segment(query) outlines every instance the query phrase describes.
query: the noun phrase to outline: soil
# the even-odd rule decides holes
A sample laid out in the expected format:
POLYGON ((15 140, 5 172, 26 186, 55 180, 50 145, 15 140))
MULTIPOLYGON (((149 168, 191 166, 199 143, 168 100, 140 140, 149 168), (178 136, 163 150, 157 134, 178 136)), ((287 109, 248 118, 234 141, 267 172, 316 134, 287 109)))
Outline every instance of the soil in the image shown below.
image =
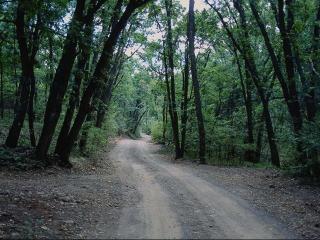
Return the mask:
POLYGON ((314 186, 304 185, 276 170, 257 169, 251 168, 217 167, 197 164, 190 161, 174 161, 168 154, 164 154, 161 146, 152 143, 148 135, 139 140, 119 139, 111 151, 107 150, 97 159, 91 159, 87 165, 70 170, 56 168, 20 172, 4 170, 0 174, 0 238, 148 238, 277 238, 320 238, 320 189, 314 186))

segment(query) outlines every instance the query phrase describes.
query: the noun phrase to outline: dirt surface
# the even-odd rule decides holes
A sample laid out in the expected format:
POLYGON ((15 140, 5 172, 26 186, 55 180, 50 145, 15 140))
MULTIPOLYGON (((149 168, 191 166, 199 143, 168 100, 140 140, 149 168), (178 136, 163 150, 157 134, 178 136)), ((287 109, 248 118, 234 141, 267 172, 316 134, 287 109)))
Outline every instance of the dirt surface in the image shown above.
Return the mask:
POLYGON ((320 188, 300 185, 297 181, 284 176, 275 170, 262 170, 246 168, 228 168, 200 165, 185 161, 174 161, 167 155, 161 153, 161 146, 152 144, 149 137, 145 136, 141 140, 120 139, 111 152, 102 154, 99 160, 90 171, 51 169, 41 172, 1 172, 0 177, 0 238, 147 238, 293 238, 320 238, 320 207, 319 202, 320 188))
POLYGON ((4 171, 0 173, 0 238, 47 238, 51 239, 62 238, 93 238, 104 235, 110 229, 114 228, 117 222, 119 208, 121 208, 121 204, 125 204, 126 200, 122 198, 122 192, 126 192, 127 188, 115 174, 113 165, 103 157, 96 159, 91 159, 88 164, 80 164, 86 169, 78 168, 71 170, 65 170, 57 168, 51 168, 44 171, 12 172, 4 171))

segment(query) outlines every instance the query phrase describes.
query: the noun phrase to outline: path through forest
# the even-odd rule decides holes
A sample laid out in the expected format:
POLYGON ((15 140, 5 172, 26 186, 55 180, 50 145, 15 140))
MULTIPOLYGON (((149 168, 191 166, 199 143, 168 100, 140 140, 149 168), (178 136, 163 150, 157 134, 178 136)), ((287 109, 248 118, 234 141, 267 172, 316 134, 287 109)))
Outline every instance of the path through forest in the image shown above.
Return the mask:
POLYGON ((320 189, 313 186, 303 185, 296 180, 282 174, 279 170, 238 167, 220 167, 205 165, 199 165, 193 162, 184 160, 174 161, 163 146, 152 143, 148 135, 138 140, 123 138, 117 139, 112 149, 100 154, 100 158, 84 160, 80 167, 70 170, 55 168, 22 172, 0 171, 0 238, 84 238, 95 239, 118 238, 156 238, 160 239, 175 238, 265 238, 320 238, 320 224, 319 206, 320 189))
POLYGON ((113 150, 110 157, 115 163, 122 181, 135 186, 142 198, 136 205, 124 207, 122 211, 116 237, 125 238, 156 238, 160 239, 175 238, 192 238, 196 237, 205 238, 285 238, 292 237, 282 225, 265 212, 256 210, 248 203, 225 190, 221 187, 198 176, 192 171, 192 167, 180 166, 158 154, 158 146, 152 144, 148 136, 144 136, 141 140, 122 139, 113 150))

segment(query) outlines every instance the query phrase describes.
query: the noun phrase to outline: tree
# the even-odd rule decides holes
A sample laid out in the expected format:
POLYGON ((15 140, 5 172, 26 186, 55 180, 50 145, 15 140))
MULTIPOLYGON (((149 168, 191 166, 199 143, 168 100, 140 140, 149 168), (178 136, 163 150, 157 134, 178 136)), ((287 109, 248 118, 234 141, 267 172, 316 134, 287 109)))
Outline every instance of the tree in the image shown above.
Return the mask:
POLYGON ((17 113, 12 124, 8 135, 6 141, 6 146, 13 148, 17 146, 20 134, 27 111, 29 115, 29 126, 31 145, 34 146, 36 145, 33 125, 34 119, 34 115, 33 104, 35 92, 35 84, 34 67, 35 59, 39 46, 39 41, 41 26, 41 17, 38 13, 35 26, 31 36, 27 36, 26 31, 27 24, 25 22, 26 14, 26 10, 28 5, 25 0, 18 1, 16 22, 16 30, 19 48, 20 52, 20 56, 22 68, 22 73, 20 83, 20 104, 19 102, 17 113))
POLYGON ((252 80, 256 87, 259 95, 262 102, 264 115, 268 137, 269 144, 271 155, 271 160, 274 165, 280 166, 280 163, 278 149, 275 140, 275 136, 272 121, 270 114, 268 102, 260 80, 256 65, 254 61, 254 56, 250 44, 246 20, 244 12, 241 1, 235 0, 234 3, 235 7, 239 13, 242 27, 244 31, 244 38, 242 38, 242 48, 236 40, 228 27, 227 23, 225 22, 223 17, 219 11, 215 6, 211 5, 212 7, 218 15, 226 31, 234 46, 241 54, 245 62, 247 69, 250 73, 252 80))
POLYGON ((172 29, 172 0, 165 0, 166 15, 167 29, 166 44, 164 56, 164 63, 166 71, 166 80, 168 96, 169 104, 169 108, 173 134, 173 139, 175 147, 175 158, 177 159, 182 158, 183 154, 181 150, 179 132, 179 124, 177 110, 175 83, 174 68, 174 52, 173 48, 172 29), (170 78, 170 83, 168 82, 170 78))
MULTIPOLYGON (((285 23, 283 7, 283 1, 278 1, 278 7, 279 11, 277 19, 279 23, 279 27, 281 34, 283 45, 283 51, 285 60, 285 64, 287 75, 287 82, 286 82, 281 69, 279 61, 272 46, 265 26, 260 17, 255 4, 253 1, 250 1, 250 6, 254 16, 257 22, 264 39, 267 48, 272 61, 275 73, 281 85, 284 97, 286 101, 290 114, 292 118, 293 127, 297 137, 300 138, 300 132, 302 128, 302 118, 301 114, 300 105, 298 98, 294 76, 295 75, 294 70, 293 56, 290 35, 290 26, 286 27, 285 23)), ((301 155, 302 153, 302 148, 301 143, 298 139, 298 144, 297 148, 301 155)), ((300 157, 300 161, 304 161, 302 159, 302 154, 300 157)), ((292 15, 290 12, 290 18, 292 15)))
POLYGON ((103 80, 107 78, 106 74, 109 67, 115 46, 122 31, 125 27, 129 19, 136 9, 142 6, 148 2, 148 0, 131 0, 126 7, 125 11, 124 11, 116 25, 111 29, 109 36, 104 43, 104 47, 102 53, 87 87, 84 92, 81 100, 78 112, 69 133, 63 150, 60 154, 61 160, 61 164, 67 166, 72 166, 69 162, 69 158, 72 148, 77 137, 80 131, 82 125, 87 115, 90 111, 92 98, 95 92, 98 88, 103 80))
MULTIPOLYGON (((186 41, 186 45, 184 61, 184 69, 182 73, 183 75, 183 81, 182 85, 183 99, 181 105, 181 113, 182 111, 181 118, 181 150, 184 155, 185 150, 186 134, 187 129, 188 113, 189 93, 189 81, 190 69, 189 65, 190 65, 189 61, 188 46, 188 41, 186 41)), ((165 121, 165 117, 166 111, 163 116, 164 116, 164 123, 165 121)), ((165 132, 164 135, 165 137, 165 132)))
POLYGON ((153 1, 146 10, 136 10, 150 1, 144 0, 92 0, 52 1, 32 0, 30 4, 23 0, 0 2, 0 117, 1 135, 7 136, 6 143, 3 147, 12 152, 30 148, 27 153, 46 164, 57 164, 70 167, 69 156, 77 152, 86 155, 95 152, 106 143, 108 137, 126 133, 134 133, 137 137, 141 132, 152 135, 154 141, 171 146, 175 149, 174 158, 199 158, 201 163, 230 165, 248 162, 254 166, 258 162, 290 167, 314 176, 317 172, 319 147, 318 108, 320 96, 318 91, 319 73, 319 33, 320 5, 318 1, 250 0, 206 0, 209 7, 198 12, 195 0, 188 1, 189 11, 181 7, 184 3, 174 0, 153 1))
POLYGON ((198 122, 199 146, 199 153, 200 163, 204 164, 206 163, 205 154, 205 142, 206 144, 205 137, 205 132, 203 116, 202 111, 202 107, 200 91, 200 86, 198 78, 197 68, 197 64, 196 60, 194 43, 195 35, 195 28, 194 5, 194 0, 190 0, 189 3, 189 14, 188 31, 189 53, 191 65, 191 70, 193 86, 195 98, 195 102, 196 114, 198 122))
POLYGON ((88 59, 90 58, 91 49, 92 45, 93 31, 93 16, 92 14, 89 20, 88 18, 84 31, 84 36, 80 45, 81 52, 79 58, 78 57, 77 69, 74 77, 74 81, 71 94, 69 98, 69 102, 68 106, 62 126, 58 137, 57 142, 55 149, 55 153, 59 154, 62 150, 64 146, 69 132, 76 107, 79 103, 80 90, 85 74, 85 69, 88 63, 88 59))
POLYGON ((61 111, 64 96, 66 92, 71 72, 77 53, 77 46, 80 34, 85 23, 92 18, 96 12, 105 2, 105 0, 98 1, 94 0, 90 1, 89 8, 86 16, 85 13, 86 7, 85 0, 77 0, 76 6, 64 44, 62 56, 61 57, 51 86, 45 113, 43 126, 36 150, 37 159, 44 159, 48 151, 61 111))

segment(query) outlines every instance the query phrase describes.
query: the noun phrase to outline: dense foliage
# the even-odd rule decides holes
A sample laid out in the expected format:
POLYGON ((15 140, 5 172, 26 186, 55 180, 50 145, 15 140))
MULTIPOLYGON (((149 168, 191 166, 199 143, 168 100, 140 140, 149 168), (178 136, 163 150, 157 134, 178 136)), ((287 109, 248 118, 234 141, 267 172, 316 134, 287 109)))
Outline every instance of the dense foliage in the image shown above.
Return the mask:
POLYGON ((94 152, 106 142, 107 137, 122 134, 137 136, 142 132, 152 135, 154 140, 173 147, 177 159, 187 155, 199 158, 201 163, 224 164, 264 164, 287 168, 316 177, 320 174, 319 154, 320 146, 319 108, 320 94, 320 3, 316 0, 232 0, 207 0, 203 2, 203 9, 194 9, 194 1, 190 0, 188 9, 183 8, 178 0, 127 0, 80 0, 30 1, 20 0, 0 1, 0 16, 1 132, 4 148, 14 149, 18 146, 32 146, 33 158, 44 161, 51 152, 57 154, 62 165, 69 166, 69 157, 72 149, 79 149, 83 153, 94 152))

